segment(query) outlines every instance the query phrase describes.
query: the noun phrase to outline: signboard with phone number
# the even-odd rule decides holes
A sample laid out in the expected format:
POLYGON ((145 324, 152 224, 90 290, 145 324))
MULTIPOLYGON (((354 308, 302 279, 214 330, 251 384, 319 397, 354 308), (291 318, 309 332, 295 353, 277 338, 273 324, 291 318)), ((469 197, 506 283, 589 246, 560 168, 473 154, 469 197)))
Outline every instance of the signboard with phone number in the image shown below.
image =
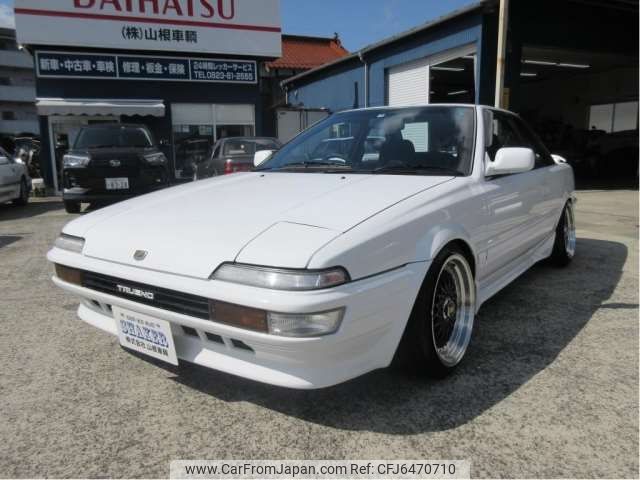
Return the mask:
POLYGON ((257 84, 257 65, 255 61, 218 59, 166 57, 139 55, 135 56, 125 55, 115 55, 41 51, 36 53, 36 75, 41 78, 72 78, 95 79, 132 80, 182 81, 253 84, 257 84))

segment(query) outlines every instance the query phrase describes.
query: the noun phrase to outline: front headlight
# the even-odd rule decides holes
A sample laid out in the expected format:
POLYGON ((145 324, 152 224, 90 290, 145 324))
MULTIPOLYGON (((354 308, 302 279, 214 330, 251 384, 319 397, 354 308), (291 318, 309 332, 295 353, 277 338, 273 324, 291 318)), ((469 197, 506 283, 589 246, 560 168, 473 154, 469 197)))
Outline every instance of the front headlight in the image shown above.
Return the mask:
POLYGON ((67 154, 63 156, 63 167, 71 168, 86 167, 90 161, 90 157, 86 155, 67 154))
POLYGON ((61 249, 66 250, 77 253, 82 253, 85 242, 84 238, 68 235, 63 233, 54 241, 54 246, 61 249))
POLYGON ((166 157, 163 153, 159 152, 161 153, 156 153, 143 156, 148 164, 156 166, 159 165, 164 165, 167 161, 166 157))
POLYGON ((343 267, 336 267, 324 270, 306 270, 284 269, 227 263, 222 265, 212 274, 211 279, 265 288, 280 290, 293 290, 297 291, 323 289, 340 285, 351 281, 347 272, 343 267))

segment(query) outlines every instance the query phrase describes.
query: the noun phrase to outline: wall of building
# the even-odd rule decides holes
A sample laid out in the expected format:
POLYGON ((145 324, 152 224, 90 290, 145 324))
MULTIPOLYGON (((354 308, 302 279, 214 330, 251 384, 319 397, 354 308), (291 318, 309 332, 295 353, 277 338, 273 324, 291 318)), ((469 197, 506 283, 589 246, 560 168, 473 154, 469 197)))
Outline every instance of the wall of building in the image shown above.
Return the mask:
POLYGON ((30 54, 24 50, 18 49, 15 39, 15 31, 10 29, 0 29, 0 134, 11 135, 16 135, 24 133, 39 134, 39 127, 35 104, 35 80, 33 60, 30 54))
POLYGON ((288 101, 291 106, 317 109, 322 108, 328 109, 333 112, 354 108, 364 107, 365 84, 364 65, 356 58, 338 65, 332 69, 330 74, 321 74, 313 82, 291 88, 288 93, 288 101))
POLYGON ((365 57, 369 65, 369 106, 381 106, 386 105, 386 96, 387 86, 386 77, 388 69, 407 63, 435 55, 442 52, 466 45, 475 44, 477 49, 480 49, 482 18, 481 13, 471 13, 459 17, 421 33, 411 38, 384 48, 379 52, 371 53, 365 57))
MULTIPOLYGON (((255 131, 257 135, 262 135, 263 104, 261 100, 259 85, 247 85, 226 83, 151 81, 112 80, 38 78, 36 93, 38 98, 93 99, 157 99, 165 101, 165 117, 139 116, 123 118, 123 121, 143 123, 149 126, 158 142, 165 141, 171 144, 161 148, 168 158, 173 161, 171 103, 226 104, 253 104, 255 108, 255 131)), ((42 134, 41 170, 47 185, 53 186, 53 170, 47 117, 40 116, 40 127, 42 134)), ((127 52, 135 55, 138 52, 127 52)), ((225 58, 219 55, 214 58, 225 58)))
MULTIPOLYGON (((364 53, 364 59, 368 66, 368 102, 365 102, 365 67, 358 57, 328 67, 291 83, 288 100, 291 105, 309 108, 327 108, 333 111, 337 111, 357 107, 386 105, 386 78, 388 69, 462 46, 472 44, 476 45, 477 51, 481 51, 481 45, 483 29, 483 14, 481 10, 467 12, 426 30, 389 44, 373 51, 364 53)), ((476 95, 479 99, 479 82, 476 86, 476 95)))

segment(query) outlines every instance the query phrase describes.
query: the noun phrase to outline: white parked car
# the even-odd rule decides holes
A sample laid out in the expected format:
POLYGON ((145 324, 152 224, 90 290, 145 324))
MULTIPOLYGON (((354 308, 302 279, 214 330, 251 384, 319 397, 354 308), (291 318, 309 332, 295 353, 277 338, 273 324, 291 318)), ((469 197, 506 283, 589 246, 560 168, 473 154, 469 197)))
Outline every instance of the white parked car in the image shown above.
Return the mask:
POLYGON ((11 201, 16 205, 27 205, 31 186, 31 179, 26 165, 13 159, 4 149, 0 148, 0 203, 11 201))
POLYGON ((119 337, 122 346, 176 364, 182 360, 263 382, 300 389, 326 387, 391 364, 395 358, 430 376, 444 377, 462 361, 472 335, 475 314, 485 301, 541 259, 549 257, 559 265, 567 265, 575 253, 573 171, 566 162, 551 155, 519 117, 509 112, 470 105, 438 105, 416 108, 380 108, 349 111, 333 115, 304 132, 273 155, 257 152, 256 159, 268 159, 254 171, 209 179, 136 198, 78 218, 66 225, 47 258, 55 264, 54 283, 81 298, 78 314, 83 321, 119 337), (349 149, 319 158, 314 153, 326 138, 354 137, 349 149), (365 146, 367 137, 384 135, 375 160, 365 146))

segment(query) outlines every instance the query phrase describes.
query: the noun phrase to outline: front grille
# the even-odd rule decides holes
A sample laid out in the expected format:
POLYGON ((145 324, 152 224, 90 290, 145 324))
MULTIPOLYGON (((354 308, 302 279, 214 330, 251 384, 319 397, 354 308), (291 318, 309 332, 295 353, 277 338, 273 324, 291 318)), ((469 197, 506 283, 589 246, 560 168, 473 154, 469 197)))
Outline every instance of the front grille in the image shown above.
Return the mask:
POLYGON ((135 169, 139 168, 141 162, 139 156, 135 155, 131 155, 113 154, 115 155, 110 155, 99 157, 92 155, 90 163, 90 168, 99 167, 106 168, 106 170, 113 170, 115 171, 119 168, 126 168, 135 169), (118 162, 115 167, 111 162, 114 160, 118 162))
POLYGON ((209 300, 206 298, 162 288, 134 282, 92 272, 85 271, 83 275, 83 286, 87 288, 158 308, 186 315, 208 320, 210 319, 209 306, 209 300), (153 299, 120 291, 118 285, 125 287, 132 291, 138 290, 145 292, 152 292, 153 299))

